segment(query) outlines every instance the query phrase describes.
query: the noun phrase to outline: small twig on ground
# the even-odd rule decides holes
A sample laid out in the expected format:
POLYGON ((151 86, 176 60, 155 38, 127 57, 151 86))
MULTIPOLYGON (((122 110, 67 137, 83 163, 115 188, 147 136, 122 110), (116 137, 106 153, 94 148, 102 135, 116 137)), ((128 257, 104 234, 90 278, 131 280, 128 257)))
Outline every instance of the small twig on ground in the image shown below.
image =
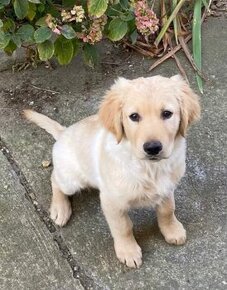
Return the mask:
POLYGON ((185 80, 189 83, 189 81, 187 77, 186 73, 183 67, 180 62, 180 61, 176 55, 174 53, 173 57, 177 65, 178 69, 179 69, 181 74, 185 80))
POLYGON ((194 70, 198 73, 200 77, 207 81, 208 79, 209 78, 205 76, 197 66, 195 63, 193 58, 190 52, 188 47, 183 38, 184 37, 179 37, 179 41, 184 52, 186 56, 194 70))
POLYGON ((119 64, 120 66, 120 63, 112 62, 105 61, 101 61, 101 64, 114 65, 118 66, 119 64))
POLYGON ((154 57, 155 55, 155 54, 151 52, 141 48, 135 45, 133 45, 126 41, 123 42, 129 47, 142 54, 146 56, 154 57))
POLYGON ((138 41, 137 39, 136 44, 137 44, 146 48, 150 49, 151 48, 151 44, 145 43, 141 41, 138 41))
MULTIPOLYGON (((188 83, 189 83, 189 81, 187 77, 187 75, 182 65, 181 64, 180 60, 179 59, 176 55, 177 54, 173 54, 173 56, 172 56, 174 59, 178 68, 179 69, 181 74, 188 83)), ((169 45, 172 51, 173 48, 171 38, 169 38, 169 45)))
MULTIPOLYGON (((170 51, 166 54, 160 59, 157 60, 149 69, 149 71, 153 70, 156 67, 162 63, 166 60, 171 57, 178 51, 182 48, 181 45, 182 44, 179 44, 176 46, 170 51)), ((192 35, 188 35, 185 39, 185 43, 187 43, 192 37, 192 35)))
POLYGON ((60 92, 55 91, 48 89, 38 87, 34 85, 29 84, 31 85, 30 86, 34 87, 36 89, 44 91, 50 92, 54 94, 59 94, 60 92))

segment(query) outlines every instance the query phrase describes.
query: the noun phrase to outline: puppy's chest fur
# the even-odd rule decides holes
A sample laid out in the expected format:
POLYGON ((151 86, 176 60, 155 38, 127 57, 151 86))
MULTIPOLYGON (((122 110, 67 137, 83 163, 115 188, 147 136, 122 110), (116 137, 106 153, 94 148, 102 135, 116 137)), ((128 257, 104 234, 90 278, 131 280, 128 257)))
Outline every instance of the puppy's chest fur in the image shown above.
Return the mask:
POLYGON ((130 193, 125 196, 128 200, 128 204, 130 207, 134 207, 155 206, 161 203, 162 200, 168 195, 173 192, 175 188, 175 184, 172 178, 171 173, 173 169, 169 164, 165 164, 165 166, 161 166, 160 164, 149 164, 149 162, 140 162, 144 164, 137 164, 137 166, 133 166, 131 163, 131 168, 128 168, 128 172, 122 175, 121 181, 127 188, 124 193, 130 193))
POLYGON ((109 192, 114 195, 114 198, 119 200, 123 206, 128 208, 137 207, 155 206, 161 203, 164 198, 173 192, 177 183, 184 174, 185 166, 185 145, 183 144, 175 150, 169 159, 157 162, 153 162, 148 160, 139 160, 131 156, 128 150, 121 150, 119 145, 117 152, 110 153, 107 147, 107 153, 109 156, 109 163, 105 163, 101 171, 109 192), (113 170, 113 168, 118 168, 118 170, 113 170), (109 188, 108 184, 112 184, 109 188))

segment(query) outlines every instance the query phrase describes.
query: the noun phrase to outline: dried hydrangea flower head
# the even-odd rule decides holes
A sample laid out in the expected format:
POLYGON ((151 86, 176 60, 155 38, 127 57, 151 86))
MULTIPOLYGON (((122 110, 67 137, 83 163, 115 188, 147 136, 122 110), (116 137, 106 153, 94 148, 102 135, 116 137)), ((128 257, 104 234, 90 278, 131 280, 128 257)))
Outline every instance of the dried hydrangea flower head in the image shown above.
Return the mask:
POLYGON ((147 36, 148 36, 155 33, 159 28, 158 23, 159 25, 159 20, 153 10, 150 8, 145 0, 135 2, 134 7, 135 21, 137 29, 142 35, 147 36))
POLYGON ((78 23, 82 22, 85 17, 85 12, 82 6, 79 6, 75 5, 70 11, 62 10, 61 13, 62 21, 65 22, 69 22, 76 21, 78 23))
POLYGON ((92 21, 90 26, 88 30, 85 26, 83 29, 83 32, 77 34, 78 38, 82 39, 82 41, 88 43, 93 44, 100 41, 103 37, 103 32, 105 24, 106 26, 107 21, 107 17, 105 14, 100 17, 95 17, 91 18, 91 22, 92 21))

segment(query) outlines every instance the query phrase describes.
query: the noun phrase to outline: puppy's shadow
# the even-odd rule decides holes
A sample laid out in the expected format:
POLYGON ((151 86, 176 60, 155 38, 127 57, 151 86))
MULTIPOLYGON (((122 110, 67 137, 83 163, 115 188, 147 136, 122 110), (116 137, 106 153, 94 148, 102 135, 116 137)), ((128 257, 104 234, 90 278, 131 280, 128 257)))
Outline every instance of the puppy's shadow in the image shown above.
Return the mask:
POLYGON ((83 213, 86 212, 93 216, 96 214, 101 212, 100 201, 99 196, 99 192, 97 189, 89 188, 88 189, 84 189, 77 193, 71 197, 70 198, 72 204, 73 214, 73 218, 76 216, 78 216, 83 213))
MULTIPOLYGON (((71 199, 73 210, 73 216, 71 220, 72 224, 74 221, 74 219, 84 219, 82 218, 88 216, 92 217, 93 222, 97 223, 96 226, 101 227, 104 231, 104 227, 107 235, 110 234, 106 221, 101 209, 99 195, 99 191, 96 189, 85 189, 71 197, 71 199)), ((155 242, 162 239, 162 237, 158 228, 156 217, 154 210, 150 209, 137 209, 133 210, 130 210, 129 215, 133 223, 134 234, 137 240, 140 244, 145 246, 148 244, 155 242)))
MULTIPOLYGON (((102 263, 103 267, 110 272, 118 270, 123 273, 128 273, 129 269, 124 265, 118 266, 120 265, 117 259, 114 251, 113 242, 109 228, 101 209, 99 195, 99 190, 89 189, 82 191, 71 198, 73 210, 73 215, 69 222, 69 226, 65 230, 67 235, 71 236, 73 231, 73 237, 70 241, 72 248, 76 249, 80 248, 79 254, 79 259, 84 259, 85 256, 88 261, 92 255, 92 264, 102 263), (97 255, 93 255, 94 251, 97 255)), ((132 220, 134 227, 133 229, 135 237, 143 252, 144 259, 148 259, 156 253, 158 246, 163 243, 163 239, 160 233, 157 225, 155 213, 152 209, 137 209, 129 211, 129 215, 132 220)))
POLYGON ((134 234, 139 244, 144 248, 149 247, 150 243, 155 243, 162 239, 157 223, 155 212, 154 210, 150 209, 137 209, 136 210, 132 210, 129 214, 134 226, 134 234))

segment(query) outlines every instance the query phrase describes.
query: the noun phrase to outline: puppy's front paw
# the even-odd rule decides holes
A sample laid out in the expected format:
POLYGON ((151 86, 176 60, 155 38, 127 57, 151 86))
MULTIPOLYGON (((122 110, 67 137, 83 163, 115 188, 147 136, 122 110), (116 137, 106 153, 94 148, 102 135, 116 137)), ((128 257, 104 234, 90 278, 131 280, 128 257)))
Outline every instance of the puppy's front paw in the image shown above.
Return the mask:
POLYGON ((52 201, 50 209, 50 215, 51 219, 55 222, 56 225, 63 226, 67 223, 72 213, 71 205, 69 200, 67 199, 66 199, 59 202, 52 201))
POLYGON ((161 227, 161 231, 167 243, 177 245, 183 245, 186 241, 186 231, 183 226, 178 220, 174 220, 173 222, 167 225, 161 227))
POLYGON ((142 264, 142 253, 141 249, 135 240, 130 240, 126 239, 126 240, 119 242, 115 242, 115 250, 117 257, 122 263, 127 265, 128 267, 135 268, 139 268, 142 264))

